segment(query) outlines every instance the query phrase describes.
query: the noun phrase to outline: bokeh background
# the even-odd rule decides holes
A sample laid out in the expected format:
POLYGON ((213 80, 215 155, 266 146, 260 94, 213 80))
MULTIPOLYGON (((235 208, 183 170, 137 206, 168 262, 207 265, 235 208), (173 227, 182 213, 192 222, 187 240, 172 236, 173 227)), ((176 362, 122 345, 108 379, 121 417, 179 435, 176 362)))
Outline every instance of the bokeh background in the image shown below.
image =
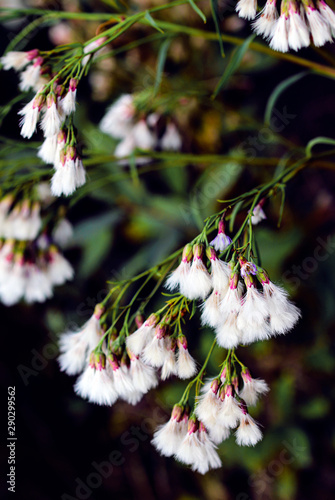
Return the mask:
MULTIPOLYGON (((264 206, 268 219, 255 229, 262 262, 273 280, 284 283, 303 312, 298 326, 286 336, 239 349, 239 355, 255 377, 264 378, 272 389, 251 414, 263 425, 264 439, 254 448, 239 448, 232 437, 220 446, 223 468, 201 477, 172 460, 160 457, 149 443, 156 425, 168 420, 171 407, 178 399, 186 384, 174 379, 161 384, 135 407, 119 402, 112 408, 93 406, 73 394, 73 379, 60 372, 57 362, 57 336, 66 329, 85 323, 108 289, 106 279, 124 279, 156 263, 199 233, 203 219, 221 207, 216 199, 232 198, 273 177, 277 164, 257 165, 257 158, 278 158, 296 146, 303 146, 316 136, 334 137, 334 80, 309 73, 282 94, 275 106, 279 116, 291 114, 279 134, 263 122, 266 103, 276 84, 301 71, 295 64, 252 51, 246 53, 240 68, 214 102, 207 97, 225 68, 217 43, 183 35, 172 37, 166 63, 163 90, 168 94, 192 87, 195 96, 188 95, 182 105, 169 110, 180 129, 184 153, 201 154, 214 153, 232 157, 230 161, 184 163, 177 160, 168 167, 164 161, 152 162, 139 177, 112 161, 99 161, 95 158, 112 155, 116 143, 96 128, 108 105, 124 92, 144 91, 154 83, 160 39, 125 52, 106 54, 153 32, 150 28, 137 25, 108 48, 79 89, 77 123, 89 177, 88 184, 65 203, 75 234, 65 254, 77 271, 74 281, 57 289, 54 298, 43 305, 0 307, 3 344, 0 371, 4 415, 7 386, 16 386, 17 432, 17 498, 36 500, 70 499, 223 500, 280 500, 333 499, 335 492, 334 446, 335 351, 332 340, 335 323, 335 233, 334 174, 331 163, 304 169, 289 183, 281 228, 277 228, 280 195, 264 206), (242 155, 256 160, 254 166, 234 159, 242 155)), ((98 23, 82 21, 51 22, 23 37, 22 49, 51 48, 56 44, 86 40, 95 35, 98 23)), ((10 6, 109 12, 108 2, 44 1, 10 2, 10 6)), ((212 332, 199 328, 199 320, 193 319, 185 330, 192 354, 201 362, 212 340, 212 332)), ((206 26, 188 6, 161 13, 161 18, 214 32, 210 15, 206 26)), ((35 18, 28 15, 16 22, 4 22, 0 28, 0 38, 2 49, 35 18)), ((16 96, 17 78, 13 72, 1 72, 1 107, 16 96)), ((244 37, 250 34, 250 27, 229 11, 221 23, 225 32, 244 37)), ((2 122, 1 143, 5 147, 5 137, 18 141, 17 104, 2 122)), ((225 352, 216 349, 208 371, 213 375, 225 352)), ((318 51, 304 49, 299 56, 324 62, 318 51)), ((330 66, 335 58, 334 49, 328 45, 324 51, 330 66)), ((3 470, 7 470, 7 450, 2 439, 3 470)), ((32 158, 37 151, 29 145, 21 154, 32 158)), ((159 2, 133 2, 134 8, 142 8, 159 2)), ((209 14, 206 0, 200 6, 209 14)), ((233 46, 224 44, 228 56, 233 46)), ((158 296, 152 308, 162 301, 158 296)), ((7 488, 3 479, 4 498, 7 488)))

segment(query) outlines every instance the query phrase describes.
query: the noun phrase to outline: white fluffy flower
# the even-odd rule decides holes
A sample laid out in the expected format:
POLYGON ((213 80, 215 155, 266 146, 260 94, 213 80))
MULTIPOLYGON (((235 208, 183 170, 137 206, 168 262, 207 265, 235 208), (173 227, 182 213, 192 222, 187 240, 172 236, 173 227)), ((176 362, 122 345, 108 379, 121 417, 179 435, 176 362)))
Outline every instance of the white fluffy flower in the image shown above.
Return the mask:
POLYGON ((158 368, 162 367, 168 355, 168 351, 166 342, 164 338, 160 337, 156 334, 153 338, 150 343, 148 343, 144 349, 142 356, 145 363, 158 368))
POLYGON ((212 284, 214 289, 217 290, 224 296, 228 289, 230 280, 231 268, 229 264, 219 259, 215 258, 215 259, 211 258, 211 268, 212 284))
POLYGON ((237 325, 237 320, 238 316, 235 312, 231 312, 224 322, 216 326, 215 332, 218 345, 226 349, 230 349, 238 346, 241 340, 242 334, 240 330, 237 325))
POLYGON ((335 36, 335 14, 331 7, 330 7, 322 0, 317 1, 317 6, 323 18, 327 21, 329 25, 331 30, 332 36, 335 36))
POLYGON ((263 288, 264 296, 270 316, 270 327, 273 334, 285 334, 294 327, 301 315, 299 309, 291 302, 287 299, 288 293, 282 288, 270 281, 267 283, 263 283, 263 288))
POLYGON ((230 286, 227 292, 224 296, 221 302, 220 307, 222 315, 222 323, 229 317, 231 313, 237 314, 240 310, 242 306, 241 297, 242 291, 242 287, 241 283, 237 281, 239 276, 234 275, 230 281, 230 286))
POLYGON ((106 40, 107 42, 107 38, 103 36, 93 41, 84 47, 83 53, 87 54, 89 54, 83 57, 81 62, 82 66, 85 66, 89 61, 92 57, 95 58, 99 51, 100 50, 95 50, 98 49, 106 40), (95 51, 94 53, 91 51, 95 51), (89 53, 92 52, 91 54, 89 53))
POLYGON ((42 58, 38 57, 33 64, 31 64, 21 73, 19 87, 21 91, 27 91, 32 88, 35 88, 38 83, 40 77, 41 65, 43 62, 42 58))
MULTIPOLYGON (((136 148, 136 143, 134 137, 131 135, 129 135, 120 142, 116 147, 114 151, 114 154, 116 158, 121 158, 126 157, 131 155, 136 148)), ((129 160, 120 160, 119 164, 127 164, 129 160)))
POLYGON ((166 130, 160 141, 160 145, 162 150, 167 151, 178 151, 181 149, 182 145, 182 140, 177 128, 175 124, 173 123, 169 123, 166 128, 166 130))
POLYGON ((214 443, 210 439, 206 430, 201 422, 198 430, 198 425, 195 421, 191 420, 189 422, 187 435, 185 436, 178 449, 175 455, 176 459, 182 462, 192 466, 192 470, 196 471, 204 475, 209 469, 221 467, 221 462, 216 450, 214 443))
POLYGON ((231 385, 227 385, 226 387, 221 389, 220 392, 221 400, 224 394, 224 398, 222 402, 221 410, 218 416, 218 420, 219 424, 226 428, 234 428, 237 424, 243 414, 242 410, 239 404, 236 399, 233 395, 233 389, 231 385))
POLYGON ((47 270, 49 278, 54 285, 61 285, 67 281, 72 279, 74 274, 74 270, 68 261, 59 252, 55 246, 50 247, 48 268, 47 270))
MULTIPOLYGON (((266 38, 271 37, 278 17, 278 12, 276 6, 276 0, 268 0, 260 13, 258 17, 252 24, 253 28, 258 35, 262 35, 266 38)), ((258 210, 262 210, 261 206, 257 204, 253 211, 254 215, 250 218, 253 224, 257 224, 262 219, 258 220, 257 214, 258 210)))
POLYGON ((196 364, 194 358, 190 354, 187 348, 183 347, 178 340, 178 347, 179 345, 177 360, 177 374, 179 378, 183 379, 187 379, 191 377, 196 374, 197 369, 196 368, 196 364))
POLYGON ((69 220, 65 218, 63 218, 58 221, 53 230, 52 235, 53 241, 58 245, 63 248, 65 248, 71 240, 73 236, 73 227, 69 220))
POLYGON ((267 218, 260 204, 257 204, 253 210, 253 214, 251 217, 251 223, 254 225, 256 225, 267 218))
POLYGON ((109 135, 118 139, 125 139, 130 133, 133 126, 133 120, 135 112, 132 95, 128 94, 124 94, 110 107, 99 125, 101 131, 109 135))
POLYGON ((147 125, 146 121, 143 119, 134 125, 132 130, 132 134, 135 140, 136 147, 145 150, 151 150, 155 147, 157 140, 156 136, 152 133, 147 125))
POLYGON ((39 116, 43 103, 43 96, 37 95, 27 104, 25 105, 23 109, 17 113, 23 117, 20 120, 21 131, 20 134, 25 138, 30 138, 34 133, 36 129, 37 123, 39 116))
POLYGON ((24 292, 25 284, 25 268, 22 256, 16 255, 14 261, 11 266, 7 267, 7 272, 0 284, 0 297, 2 302, 7 306, 11 306, 18 302, 22 297, 24 292))
POLYGON ((153 339, 155 332, 155 328, 158 321, 158 317, 153 313, 137 330, 126 339, 126 343, 127 347, 133 354, 137 356, 141 354, 143 350, 153 339))
POLYGON ((243 413, 240 420, 240 424, 235 434, 236 436, 236 441, 238 445, 243 446, 253 446, 262 439, 262 433, 254 419, 247 413, 243 413))
POLYGON ((153 440, 151 442, 160 453, 165 456, 169 457, 177 453, 179 447, 181 443, 187 432, 187 422, 182 417, 183 409, 177 405, 173 409, 170 420, 165 424, 159 427, 154 434, 153 440))
POLYGON ((81 159, 77 155, 75 149, 72 147, 68 147, 65 155, 61 155, 61 160, 56 169, 51 181, 51 191, 54 196, 59 196, 63 194, 67 196, 73 193, 76 189, 84 184, 86 180, 86 174, 81 159))
POLYGON ((155 388, 158 384, 158 379, 155 371, 152 367, 145 364, 137 357, 133 356, 130 362, 130 374, 134 388, 144 394, 148 392, 150 389, 155 388))
POLYGON ((77 394, 93 403, 110 406, 114 404, 118 398, 118 394, 115 389, 114 382, 108 373, 106 369, 98 370, 89 366, 86 369, 78 379, 74 387, 77 394))
POLYGON ((241 338, 242 342, 248 344, 255 341, 269 338, 270 332, 267 321, 269 314, 269 309, 266 301, 262 294, 253 286, 248 287, 241 309, 237 318, 237 326, 241 333, 241 338))
POLYGON ((74 375, 80 373, 83 369, 88 360, 88 354, 94 349, 101 339, 101 331, 99 319, 100 319, 102 312, 101 308, 97 307, 95 312, 93 315, 78 332, 67 332, 61 335, 59 342, 60 354, 58 361, 60 365, 61 371, 65 371, 69 375, 74 375))
POLYGON ((62 122, 62 118, 60 113, 58 107, 56 99, 55 94, 51 93, 47 96, 47 107, 44 113, 43 118, 41 122, 41 127, 44 133, 44 137, 50 137, 54 136, 59 133, 61 126, 62 122))
POLYGON ((165 284, 166 288, 171 291, 175 290, 175 289, 179 288, 179 292, 183 294, 183 290, 187 287, 187 284, 189 280, 189 275, 191 267, 192 251, 192 245, 186 245, 183 251, 182 259, 179 265, 175 270, 171 272, 165 284))
POLYGON ((289 50, 288 35, 289 18, 285 14, 281 14, 279 18, 276 22, 272 30, 271 36, 270 47, 274 50, 282 52, 286 52, 289 50))
POLYGON ((236 10, 241 18, 248 19, 250 20, 255 18, 257 10, 257 0, 239 0, 236 6, 236 10))
POLYGON ((207 431, 201 423, 198 432, 200 442, 202 446, 203 452, 203 457, 201 461, 193 463, 192 470, 203 474, 207 473, 211 469, 215 469, 221 467, 222 463, 216 450, 216 447, 207 431))
POLYGON ((29 263, 25 265, 26 279, 24 294, 24 298, 27 303, 39 302, 43 302, 47 299, 52 297, 52 284, 47 274, 44 269, 40 269, 37 265, 32 263, 30 265, 29 263))
POLYGON ((76 107, 77 80, 76 82, 76 80, 72 78, 69 85, 69 89, 67 93, 64 98, 60 100, 60 106, 66 116, 69 115, 75 111, 76 107))
POLYGON ((200 299, 204 299, 208 295, 212 288, 212 280, 202 259, 202 245, 194 245, 194 255, 191 267, 184 284, 180 291, 187 298, 191 300, 200 299))
POLYGON ((210 388, 206 391, 204 391, 204 386, 202 389, 201 394, 197 399, 197 403, 195 409, 195 413, 198 418, 208 429, 210 431, 217 425, 218 421, 218 415, 220 411, 222 406, 222 401, 218 398, 219 382, 216 378, 211 383, 210 388))
POLYGON ((323 46, 327 42, 332 42, 332 36, 331 32, 330 27, 326 19, 321 15, 319 11, 313 7, 309 6, 305 8, 306 17, 308 21, 310 30, 313 38, 314 45, 318 47, 323 46))
POLYGON ((3 65, 3 69, 5 70, 14 69, 18 71, 22 70, 30 61, 28 57, 29 53, 25 52, 15 51, 9 51, 5 56, 1 57, 1 64, 3 65))
POLYGON ((245 401, 248 406, 252 406, 256 404, 259 396, 268 392, 269 392, 269 388, 267 384, 264 380, 260 379, 253 379, 250 374, 248 370, 246 372, 242 372, 242 376, 244 384, 242 390, 239 395, 245 401))
POLYGON ((291 10, 289 14, 288 40, 289 45, 292 49, 296 51, 303 47, 309 46, 310 42, 310 34, 307 26, 304 19, 301 16, 298 11, 291 10))
POLYGON ((201 321, 203 325, 208 325, 214 328, 221 324, 222 316, 220 308, 220 304, 222 299, 221 295, 218 291, 214 290, 211 294, 205 301, 201 306, 202 310, 201 321))
POLYGON ((167 353, 164 362, 162 366, 161 374, 161 378, 162 380, 166 380, 168 378, 172 375, 176 375, 178 372, 178 368, 177 361, 175 353, 176 344, 169 337, 166 342, 167 342, 167 353))
POLYGON ((115 356, 111 354, 107 357, 109 365, 107 367, 107 371, 110 377, 113 377, 114 385, 116 391, 119 396, 123 399, 127 401, 131 404, 133 404, 133 397, 136 396, 136 401, 138 401, 138 397, 139 391, 136 391, 131 378, 128 370, 121 368, 115 356))
POLYGON ((48 137, 46 137, 44 141, 40 147, 39 148, 37 155, 40 158, 46 163, 48 164, 52 164, 55 162, 57 149, 57 142, 58 134, 48 137))

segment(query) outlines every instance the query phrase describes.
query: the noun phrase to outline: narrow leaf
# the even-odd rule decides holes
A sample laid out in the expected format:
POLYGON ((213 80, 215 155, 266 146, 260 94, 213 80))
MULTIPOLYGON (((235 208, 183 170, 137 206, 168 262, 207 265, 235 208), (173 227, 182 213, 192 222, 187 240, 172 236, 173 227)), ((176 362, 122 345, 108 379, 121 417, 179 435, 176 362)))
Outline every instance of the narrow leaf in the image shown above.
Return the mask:
POLYGON ((211 9, 217 35, 218 35, 218 40, 220 48, 220 52, 222 57, 225 57, 224 49, 221 34, 219 17, 218 16, 218 1, 216 0, 211 0, 211 9))
POLYGON ((315 145, 320 144, 332 145, 335 146, 335 140, 330 138, 319 136, 321 137, 317 137, 308 142, 308 143, 306 147, 306 154, 307 158, 311 158, 312 156, 312 149, 315 145))
POLYGON ((251 35, 245 40, 243 44, 236 49, 234 49, 227 64, 223 74, 218 83, 212 95, 212 99, 215 99, 219 92, 226 86, 228 82, 231 77, 239 67, 244 56, 248 49, 250 44, 256 35, 251 35))
POLYGON ((279 213, 279 217, 277 225, 278 229, 281 225, 281 223, 284 210, 285 202, 285 187, 284 185, 280 185, 279 187, 281 191, 281 201, 279 213))
POLYGON ((159 50, 158 57, 156 75, 154 89, 154 95, 156 95, 160 87, 161 82, 167 55, 171 40, 170 38, 167 38, 161 45, 159 50))
POLYGON ((193 9, 200 17, 203 21, 205 24, 207 21, 205 14, 201 11, 201 9, 195 4, 194 0, 188 0, 190 5, 193 9))
POLYGON ((145 14, 144 19, 146 19, 152 27, 161 33, 164 33, 164 31, 158 26, 156 22, 153 18, 148 11, 145 14))
POLYGON ((272 113, 274 106, 277 101, 279 97, 288 87, 292 85, 303 77, 310 73, 308 71, 304 71, 290 77, 286 79, 276 86, 272 92, 269 98, 267 103, 265 112, 264 119, 265 124, 269 125, 270 123, 272 113))
POLYGON ((233 231, 235 219, 243 203, 243 200, 242 200, 235 204, 235 205, 232 211, 229 222, 229 231, 231 232, 233 231))

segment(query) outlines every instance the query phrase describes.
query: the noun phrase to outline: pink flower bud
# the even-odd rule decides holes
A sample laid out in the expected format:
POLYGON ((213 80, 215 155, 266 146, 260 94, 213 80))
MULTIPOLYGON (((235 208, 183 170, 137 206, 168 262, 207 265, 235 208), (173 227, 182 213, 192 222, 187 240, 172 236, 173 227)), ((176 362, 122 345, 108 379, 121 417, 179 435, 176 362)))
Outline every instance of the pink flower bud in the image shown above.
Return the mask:
POLYGON ((94 313, 94 317, 99 320, 104 312, 105 309, 103 305, 102 307, 102 304, 98 304, 95 306, 94 313))
POLYGON ((192 260, 193 256, 192 246, 191 244, 187 244, 184 248, 183 250, 182 257, 182 262, 189 262, 192 260))
POLYGON ((243 369, 241 373, 242 379, 243 377, 244 382, 250 382, 252 379, 250 372, 247 368, 245 369, 243 369))
POLYGON ((194 433, 198 430, 198 423, 196 419, 194 418, 190 418, 188 424, 188 432, 187 430, 188 435, 190 435, 194 433))
POLYGON ((44 60, 43 58, 39 56, 40 57, 37 57, 33 65, 34 67, 41 66, 42 66, 44 60))
POLYGON ((202 259, 202 258, 204 251, 204 246, 201 244, 196 244, 193 246, 193 250, 194 260, 198 259, 202 259))
POLYGON ((214 394, 217 394, 218 390, 219 390, 220 382, 218 379, 214 379, 212 383, 211 384, 211 389, 214 394))
POLYGON ((142 314, 140 314, 135 317, 135 321, 137 328, 139 328, 143 325, 144 321, 144 318, 142 314))
POLYGON ((171 419, 174 420, 176 420, 178 422, 182 420, 184 410, 182 406, 178 404, 177 404, 175 405, 174 406, 171 415, 171 419))
POLYGON ((218 259, 217 258, 216 252, 214 248, 210 246, 211 247, 207 247, 206 252, 206 254, 207 258, 214 261, 218 259))
POLYGON ((168 325, 165 323, 161 323, 159 324, 158 324, 155 330, 155 335, 157 339, 161 339, 165 337, 166 334, 168 329, 168 325))
POLYGON ((159 316, 156 314, 154 313, 149 316, 149 317, 145 322, 145 326, 149 326, 148 327, 152 326, 156 326, 159 320, 159 316))
POLYGON ((230 397, 233 396, 233 386, 231 385, 226 385, 225 390, 225 395, 226 397, 230 397))
POLYGON ((118 370, 120 368, 119 363, 117 357, 114 353, 109 353, 107 357, 107 359, 109 363, 113 370, 114 371, 118 370))
POLYGON ((77 89, 78 81, 76 79, 72 78, 70 79, 69 90, 73 92, 77 89))
POLYGON ((95 369, 99 371, 105 369, 106 363, 106 358, 105 354, 101 353, 96 353, 95 356, 95 369))
POLYGON ((186 337, 183 335, 179 335, 177 341, 178 348, 184 348, 186 350, 188 346, 186 337))
POLYGON ((30 61, 38 57, 39 53, 39 50, 38 49, 35 49, 31 50, 26 53, 27 57, 28 60, 30 61))

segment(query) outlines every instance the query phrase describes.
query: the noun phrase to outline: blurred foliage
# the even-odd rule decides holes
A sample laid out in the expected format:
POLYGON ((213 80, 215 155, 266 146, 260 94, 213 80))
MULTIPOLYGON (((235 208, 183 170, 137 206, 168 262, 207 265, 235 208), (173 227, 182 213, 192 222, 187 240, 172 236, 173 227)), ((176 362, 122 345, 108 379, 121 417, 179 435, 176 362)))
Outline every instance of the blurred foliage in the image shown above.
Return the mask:
MULTIPOLYGON (((268 219, 254 230, 262 263, 274 280, 285 283, 304 313, 297 328, 287 336, 241 349, 239 354, 254 376, 266 379, 272 389, 270 393, 252 413, 264 426, 264 440, 254 448, 239 448, 232 437, 220 447, 224 467, 203 477, 193 474, 172 460, 160 457, 149 443, 159 408, 168 417, 170 407, 181 396, 185 383, 173 380, 149 394, 135 409, 121 403, 110 409, 92 406, 73 395, 72 380, 59 372, 54 356, 37 376, 32 375, 26 387, 17 373, 17 362, 31 367, 34 348, 40 353, 53 335, 88 319, 96 302, 103 298, 109 278, 125 279, 158 262, 197 234, 204 218, 220 208, 217 199, 232 198, 273 177, 278 161, 263 165, 256 158, 279 159, 289 149, 303 147, 317 135, 331 135, 335 100, 332 81, 311 74, 277 96, 275 109, 281 114, 286 107, 294 117, 279 133, 264 126, 263 119, 267 101, 277 84, 298 73, 295 66, 256 51, 247 51, 214 102, 209 99, 232 57, 232 47, 225 44, 226 59, 221 57, 218 43, 201 38, 175 34, 168 42, 159 36, 150 44, 136 45, 140 40, 153 34, 152 26, 135 25, 99 57, 86 83, 78 91, 79 111, 76 118, 89 178, 88 182, 68 203, 68 216, 75 226, 73 244, 66 254, 76 268, 76 281, 57 291, 53 301, 45 305, 1 307, 8 346, 4 353, 11 353, 9 366, 1 365, 4 386, 16 382, 20 441, 18 475, 25 490, 25 497, 40 500, 58 498, 65 492, 74 497, 77 477, 84 481, 95 470, 91 463, 105 461, 112 450, 119 450, 125 460, 124 467, 117 467, 90 496, 96 500, 108 498, 178 500, 303 500, 317 498, 334 499, 335 483, 332 461, 334 457, 335 437, 333 422, 335 353, 331 339, 335 324, 334 309, 335 272, 333 250, 323 250, 327 258, 317 260, 314 249, 335 233, 334 175, 331 170, 306 169, 288 186, 281 228, 277 229, 280 195, 265 206, 268 219), (183 105, 169 104, 168 111, 178 123, 183 139, 183 153, 194 155, 191 160, 160 158, 134 168, 122 167, 112 158, 116 141, 98 131, 98 123, 109 105, 122 93, 134 90, 141 92, 157 84, 157 60, 164 50, 166 56, 161 87, 167 96, 188 88, 183 105), (135 451, 119 437, 134 427, 142 425, 142 436, 135 451), (117 53, 125 44, 135 44, 131 50, 117 53), (207 160, 205 155, 222 155, 225 159, 207 160), (150 432, 142 423, 151 423, 150 432)), ((25 48, 48 47, 55 43, 86 40, 94 35, 99 23, 80 20, 57 20, 51 29, 46 25, 25 40, 25 48)), ((5 132, 22 147, 21 152, 12 153, 10 144, 3 145, 2 155, 10 166, 13 158, 22 162, 26 174, 38 168, 42 179, 50 175, 35 157, 36 144, 19 141, 15 113, 4 117, 5 132)), ((50 2, 38 0, 27 2, 29 7, 106 12, 116 3, 122 8, 123 1, 50 2)), ((199 322, 194 319, 186 330, 192 354, 201 361, 212 340, 212 332, 199 329, 199 322)), ((165 21, 182 23, 205 29, 200 16, 189 6, 184 5, 157 16, 165 21)), ((221 23, 222 32, 238 32, 243 38, 250 34, 246 23, 229 14, 221 23)), ((15 76, 3 74, 2 106, 16 96, 15 76)), ((1 33, 2 45, 6 46, 12 32, 19 33, 33 19, 29 17, 14 25, 5 23, 1 33)), ((207 1, 196 3, 207 18, 206 29, 215 30, 207 1)), ((223 358, 222 350, 216 349, 209 365, 210 376, 223 358)), ((140 9, 158 2, 134 1, 133 6, 140 9)), ((310 50, 304 50, 304 57, 313 59, 319 55, 310 50)), ((239 214, 234 225, 234 232, 239 226, 239 214)), ((332 47, 327 53, 334 58, 332 47)))

